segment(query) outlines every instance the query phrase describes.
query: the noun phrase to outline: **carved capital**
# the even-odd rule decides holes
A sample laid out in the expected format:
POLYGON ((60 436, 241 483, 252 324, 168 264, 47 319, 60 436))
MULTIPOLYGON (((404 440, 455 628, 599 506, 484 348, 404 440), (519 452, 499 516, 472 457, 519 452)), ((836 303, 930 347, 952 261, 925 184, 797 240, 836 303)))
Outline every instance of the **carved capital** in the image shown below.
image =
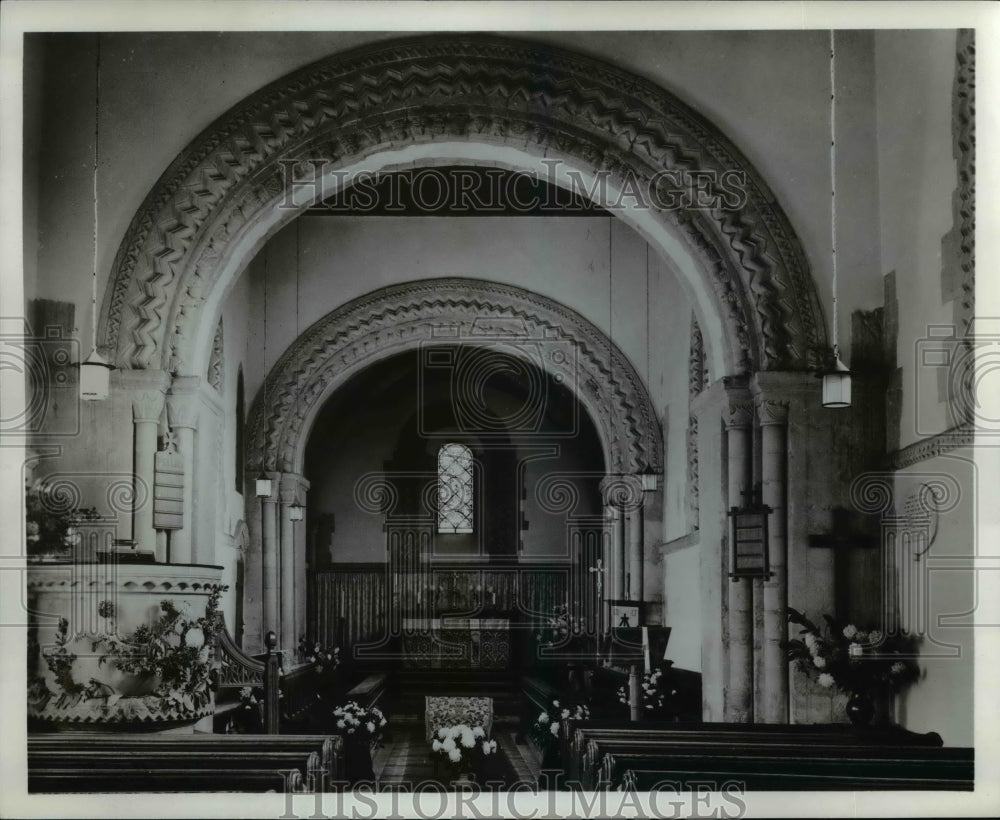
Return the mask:
POLYGON ((165 394, 157 390, 148 390, 134 393, 131 397, 134 423, 157 423, 160 419, 164 406, 165 394))
POLYGON ((279 485, 279 492, 280 500, 282 504, 290 505, 296 502, 304 504, 305 498, 305 494, 311 484, 305 478, 300 475, 292 473, 283 473, 280 478, 279 485))
POLYGON ((727 430, 748 428, 752 425, 754 410, 754 402, 748 397, 740 399, 731 399, 724 415, 724 422, 727 430))
POLYGON ((762 397, 757 399, 757 408, 759 423, 762 427, 774 425, 787 425, 789 404, 785 401, 779 399, 767 398, 762 397))
POLYGON ((166 398, 169 423, 173 427, 180 427, 196 429, 198 425, 199 412, 201 404, 196 384, 193 392, 175 392, 177 388, 176 382, 170 393, 166 398))
POLYGON ((641 478, 636 475, 610 475, 601 480, 599 486, 604 505, 614 507, 624 512, 628 512, 642 507, 644 500, 644 495, 641 478))

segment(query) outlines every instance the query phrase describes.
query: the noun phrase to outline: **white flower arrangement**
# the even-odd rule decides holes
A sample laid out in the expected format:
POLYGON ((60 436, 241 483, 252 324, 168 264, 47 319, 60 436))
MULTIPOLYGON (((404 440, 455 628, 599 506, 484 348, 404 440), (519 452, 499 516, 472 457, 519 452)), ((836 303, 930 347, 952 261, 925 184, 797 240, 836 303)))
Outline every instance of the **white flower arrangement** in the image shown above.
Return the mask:
MULTIPOLYGON (((656 713, 662 711, 665 707, 669 698, 676 696, 677 692, 674 688, 667 693, 667 684, 661 669, 656 669, 651 672, 645 672, 640 685, 643 709, 649 713, 656 713)), ((627 686, 620 686, 617 692, 619 702, 624 705, 629 706, 629 692, 627 686)))
POLYGON ((338 730, 344 731, 345 735, 352 736, 356 734, 365 735, 371 740, 378 741, 381 735, 382 730, 388 722, 381 710, 376 707, 364 708, 354 701, 350 701, 345 704, 334 709, 333 714, 337 719, 335 724, 338 730))
POLYGON ((481 725, 471 726, 463 724, 439 727, 432 735, 431 748, 433 753, 446 757, 451 764, 458 766, 472 764, 477 756, 485 756, 495 753, 497 749, 497 742, 488 738, 484 729, 481 725))
POLYGON ((590 718, 590 708, 584 704, 561 706, 560 701, 556 699, 552 701, 552 706, 538 715, 532 728, 532 735, 539 745, 547 746, 558 739, 561 725, 566 721, 572 719, 578 720, 590 718))
POLYGON ((818 674, 815 681, 822 687, 828 689, 835 686, 848 693, 872 693, 878 691, 898 692, 919 678, 919 669, 915 661, 917 640, 916 636, 901 634, 885 634, 880 629, 865 630, 852 623, 842 625, 828 615, 823 616, 827 627, 823 629, 794 608, 787 608, 787 622, 801 626, 800 637, 783 642, 789 661, 796 663, 811 676, 818 674))

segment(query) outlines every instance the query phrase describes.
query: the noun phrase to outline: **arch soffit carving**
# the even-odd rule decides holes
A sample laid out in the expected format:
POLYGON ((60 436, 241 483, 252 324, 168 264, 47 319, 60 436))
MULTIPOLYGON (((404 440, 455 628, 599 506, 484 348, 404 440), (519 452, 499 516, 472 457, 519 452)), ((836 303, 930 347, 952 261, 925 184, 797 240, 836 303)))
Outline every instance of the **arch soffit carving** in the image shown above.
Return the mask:
POLYGON ((275 212, 288 186, 283 161, 293 161, 298 175, 314 173, 313 160, 346 166, 387 148, 458 139, 526 149, 540 157, 565 156, 619 180, 627 175, 647 181, 660 171, 744 172, 747 197, 741 208, 663 211, 655 216, 680 232, 709 273, 716 303, 740 369, 799 369, 810 366, 814 349, 824 347, 826 336, 819 304, 800 243, 764 181, 721 132, 687 106, 653 84, 603 62, 564 51, 487 36, 436 36, 364 47, 308 66, 257 92, 216 121, 163 174, 135 216, 116 256, 102 310, 101 345, 121 367, 181 370, 202 309, 218 278, 222 262, 248 226, 265 219, 276 225, 283 215, 275 212))
POLYGON ((247 460, 249 469, 300 473, 306 441, 313 418, 328 397, 358 371, 387 356, 425 344, 478 343, 500 339, 524 346, 526 358, 562 380, 594 420, 603 444, 608 472, 635 473, 647 469, 662 472, 663 434, 646 387, 628 359, 600 329, 574 311, 546 297, 509 285, 470 279, 450 278, 425 280, 386 287, 341 306, 307 329, 274 365, 255 399, 249 422, 247 460))

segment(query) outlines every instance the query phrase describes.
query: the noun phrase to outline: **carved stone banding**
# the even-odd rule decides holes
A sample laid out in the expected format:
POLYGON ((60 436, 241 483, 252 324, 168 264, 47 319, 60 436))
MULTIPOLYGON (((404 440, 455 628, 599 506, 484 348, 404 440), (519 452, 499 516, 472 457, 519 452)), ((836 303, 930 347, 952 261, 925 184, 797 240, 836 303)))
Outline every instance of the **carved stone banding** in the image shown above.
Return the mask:
POLYGON ((306 330, 274 366, 249 415, 247 456, 250 469, 300 472, 307 422, 330 393, 359 370, 387 356, 432 343, 483 344, 495 338, 503 339, 507 351, 523 350, 528 361, 542 368, 576 396, 595 422, 605 450, 605 469, 611 473, 662 472, 663 434, 645 385, 627 358, 602 331, 574 311, 547 298, 514 286, 469 279, 450 278, 426 280, 384 288, 338 308, 306 330), (436 329, 445 326, 456 329, 457 335, 437 336, 436 329), (603 386, 597 397, 584 387, 592 381, 603 386), (483 335, 494 325, 494 320, 507 329, 502 333, 483 335))
POLYGON ((810 367, 810 350, 825 347, 826 333, 802 246, 770 191, 745 157, 706 119, 655 85, 600 61, 550 48, 490 36, 438 36, 374 45, 323 60, 258 91, 219 119, 170 165, 137 212, 118 251, 103 304, 100 336, 103 348, 121 368, 161 368, 183 373, 193 356, 190 350, 203 309, 237 243, 250 225, 272 230, 295 214, 278 206, 291 183, 282 172, 282 160, 330 162, 330 171, 384 150, 412 144, 458 140, 510 147, 540 157, 568 157, 584 168, 609 171, 615 179, 651 180, 658 172, 738 173, 745 195, 737 206, 704 211, 658 210, 654 218, 681 235, 709 274, 716 305, 738 368, 795 370, 810 367))

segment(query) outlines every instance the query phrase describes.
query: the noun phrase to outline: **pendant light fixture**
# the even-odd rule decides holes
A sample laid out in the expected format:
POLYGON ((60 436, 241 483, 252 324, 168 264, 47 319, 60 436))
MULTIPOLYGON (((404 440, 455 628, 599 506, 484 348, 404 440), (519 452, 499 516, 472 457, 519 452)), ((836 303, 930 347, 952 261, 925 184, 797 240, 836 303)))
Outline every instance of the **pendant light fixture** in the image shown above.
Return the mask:
POLYGON ((837 232, 836 173, 836 141, 835 118, 836 107, 835 42, 835 31, 830 29, 830 148, 831 202, 832 309, 832 364, 822 374, 822 403, 825 408, 843 408, 851 406, 851 375, 849 369, 840 359, 838 340, 839 328, 838 291, 837 232))
POLYGON ((97 349, 97 325, 98 321, 97 300, 98 232, 98 187, 100 96, 100 52, 101 42, 99 32, 97 36, 95 83, 95 115, 93 185, 93 259, 91 289, 92 314, 91 329, 91 352, 87 359, 80 363, 80 396, 82 400, 89 401, 106 400, 109 394, 110 372, 114 367, 101 356, 97 349))

